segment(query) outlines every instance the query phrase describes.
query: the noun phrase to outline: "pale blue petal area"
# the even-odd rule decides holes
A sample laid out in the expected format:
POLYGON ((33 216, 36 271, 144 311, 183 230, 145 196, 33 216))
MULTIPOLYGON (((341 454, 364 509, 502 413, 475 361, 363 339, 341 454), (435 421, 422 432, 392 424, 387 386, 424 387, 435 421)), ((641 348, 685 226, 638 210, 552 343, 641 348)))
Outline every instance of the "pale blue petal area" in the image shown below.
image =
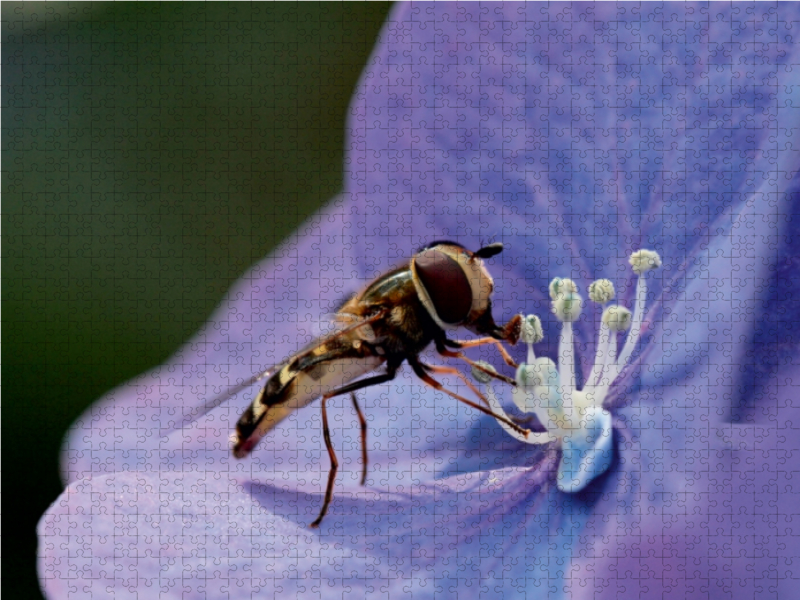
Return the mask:
MULTIPOLYGON (((523 466, 485 469, 399 490, 380 485, 338 493, 320 530, 306 528, 319 509, 321 497, 288 486, 270 485, 215 471, 184 473, 115 473, 73 483, 48 510, 39 525, 39 574, 48 598, 98 598, 113 588, 116 597, 203 598, 320 598, 374 597, 467 598, 639 598, 792 597, 794 564, 798 557, 797 502, 792 487, 798 442, 783 431, 763 431, 756 440, 709 440, 706 453, 681 453, 671 449, 681 426, 652 424, 650 432, 618 422, 619 466, 578 494, 560 493, 548 475, 556 469, 557 451, 546 452, 523 466), (668 493, 649 494, 651 480, 671 473, 686 487, 672 486, 668 493)), ((665 419, 681 415, 683 399, 676 396, 664 412, 665 419)), ((775 390, 782 403, 793 403, 791 387, 775 390)), ((800 422, 798 406, 785 414, 790 426, 800 422)), ((695 391, 687 387, 676 390, 691 395, 695 391)))
MULTIPOLYGON (((783 240, 791 240, 796 236, 789 225, 799 203, 800 175, 774 172, 772 177, 735 212, 727 216, 727 223, 720 223, 720 234, 697 252, 674 277, 667 296, 657 303, 664 311, 654 310, 647 316, 645 327, 653 330, 647 346, 646 366, 640 370, 641 385, 652 390, 664 390, 698 376, 707 376, 712 369, 717 391, 706 399, 720 422, 730 422, 734 417, 734 407, 741 402, 740 396, 750 382, 742 381, 742 375, 754 360, 749 342, 759 332, 758 321, 770 290, 770 281, 783 240)), ((778 315, 786 314, 787 304, 783 304, 778 315)), ((796 315, 789 314, 785 320, 791 323, 796 315)))
POLYGON ((557 474, 557 485, 559 490, 569 493, 574 493, 583 490, 596 478, 606 472, 613 460, 613 440, 612 417, 610 413, 602 408, 592 407, 586 411, 584 422, 584 428, 564 437, 562 443, 562 455, 557 474))

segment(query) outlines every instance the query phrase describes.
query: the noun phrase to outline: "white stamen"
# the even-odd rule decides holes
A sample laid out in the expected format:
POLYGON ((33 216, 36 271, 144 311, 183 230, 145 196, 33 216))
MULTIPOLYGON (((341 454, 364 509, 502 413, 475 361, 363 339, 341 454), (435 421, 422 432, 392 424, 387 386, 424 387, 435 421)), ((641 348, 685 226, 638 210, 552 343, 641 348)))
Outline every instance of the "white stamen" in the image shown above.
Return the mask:
POLYGON ((571 291, 570 293, 558 295, 552 302, 552 311, 561 322, 575 322, 581 314, 583 301, 580 295, 571 291))
POLYGON ((646 275, 640 275, 637 282, 635 303, 632 324, 627 336, 625 345, 616 363, 620 370, 626 365, 638 341, 642 322, 647 292, 646 279, 646 275))
POLYGON ((657 252, 649 250, 639 250, 631 254, 629 262, 633 270, 637 275, 641 275, 650 270, 657 268, 661 266, 661 259, 657 252))
POLYGON ((601 279, 592 283, 589 287, 589 296, 592 301, 601 304, 605 304, 613 299, 615 295, 615 290, 612 282, 607 279, 601 279))
MULTIPOLYGON (((561 394, 562 406, 562 411, 568 418, 574 411, 572 394, 575 389, 574 352, 573 344, 572 322, 564 322, 559 341, 559 361, 558 365, 559 379, 559 390, 561 394)), ((566 423, 559 425, 563 428, 567 426, 566 423)))
MULTIPOLYGON (((543 338, 540 320, 532 315, 523 320, 521 338, 528 346, 527 364, 520 365, 516 374, 517 385, 513 392, 514 403, 523 411, 535 414, 548 431, 543 434, 531 434, 527 439, 501 422, 504 429, 515 438, 530 443, 541 443, 553 439, 561 440, 563 453, 558 475, 558 486, 562 491, 575 492, 582 489, 609 467, 613 453, 612 416, 603 405, 609 390, 635 349, 640 336, 647 294, 645 273, 661 265, 660 255, 652 251, 641 250, 631 254, 630 263, 638 277, 633 315, 623 306, 611 306, 605 309, 601 321, 594 364, 583 390, 576 390, 576 364, 572 323, 581 315, 582 301, 573 280, 556 278, 549 285, 553 313, 562 323, 558 351, 558 369, 550 358, 536 358, 532 345, 543 338), (625 345, 618 358, 617 333, 629 329, 625 345)), ((590 285, 589 296, 592 301, 605 304, 614 298, 614 287, 610 281, 601 279, 590 285)), ((486 397, 495 413, 506 416, 488 381, 486 397)), ((487 381, 485 374, 474 373, 480 381, 487 381)))
POLYGON ((535 414, 541 423, 550 431, 555 431, 560 428, 554 422, 562 420, 561 397, 558 388, 559 376, 555 363, 549 358, 543 357, 536 359, 535 363, 519 365, 516 375, 517 387, 513 390, 512 395, 515 404, 523 412, 535 414))
POLYGON ((607 350, 603 358, 603 362, 601 368, 601 377, 594 391, 595 405, 601 406, 611 385, 618 375, 619 372, 614 361, 614 357, 617 353, 617 337, 616 332, 610 331, 608 342, 607 350))
POLYGON ((535 360, 535 354, 533 345, 541 341, 544 336, 543 331, 539 317, 535 315, 529 315, 523 319, 522 324, 520 339, 528 345, 527 363, 532 365, 535 360))
MULTIPOLYGON (((629 329, 631 322, 631 313, 626 308, 617 305, 608 307, 603 313, 601 321, 601 336, 605 330, 608 337, 599 369, 600 375, 594 389, 594 395, 601 402, 610 386, 619 374, 621 369, 615 359, 617 352, 617 333, 629 329)), ((599 366, 596 361, 595 367, 599 366)))
POLYGON ((608 325, 601 321, 594 363, 587 381, 590 386, 595 387, 599 382, 606 355, 608 354, 608 348, 610 333, 608 325))
POLYGON ((492 377, 488 373, 476 367, 480 366, 489 371, 496 373, 496 369, 490 364, 483 361, 476 361, 471 370, 472 375, 474 379, 481 383, 486 384, 490 383, 492 381, 492 377))
POLYGON ((577 293, 577 286, 571 279, 563 278, 554 278, 549 285, 549 293, 551 300, 555 300, 560 296, 571 293, 577 293))
MULTIPOLYGON (((486 384, 485 396, 489 403, 490 409, 496 414, 507 419, 512 420, 503 409, 495 394, 492 384, 492 378, 488 374, 473 366, 472 371, 473 377, 480 382, 486 384)), ((542 444, 551 441, 551 436, 546 432, 529 432, 527 437, 517 431, 501 420, 497 420, 503 429, 510 435, 516 439, 527 443, 542 444)), ((479 365, 496 373, 496 371, 491 365, 482 361, 476 361, 479 365)))
POLYGON ((619 305, 612 305, 605 310, 601 319, 602 324, 608 327, 611 331, 618 332, 626 331, 631 328, 632 319, 630 311, 626 308, 619 305))

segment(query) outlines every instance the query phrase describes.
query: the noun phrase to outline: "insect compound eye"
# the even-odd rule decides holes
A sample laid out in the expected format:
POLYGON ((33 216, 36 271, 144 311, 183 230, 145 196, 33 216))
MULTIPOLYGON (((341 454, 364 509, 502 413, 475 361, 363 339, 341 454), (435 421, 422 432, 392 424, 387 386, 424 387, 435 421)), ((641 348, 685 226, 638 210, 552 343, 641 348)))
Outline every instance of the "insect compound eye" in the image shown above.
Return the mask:
POLYGON ((462 266, 455 260, 444 253, 431 247, 415 256, 414 262, 417 276, 428 295, 435 311, 440 320, 448 324, 455 324, 463 322, 469 314, 472 306, 472 288, 462 266))

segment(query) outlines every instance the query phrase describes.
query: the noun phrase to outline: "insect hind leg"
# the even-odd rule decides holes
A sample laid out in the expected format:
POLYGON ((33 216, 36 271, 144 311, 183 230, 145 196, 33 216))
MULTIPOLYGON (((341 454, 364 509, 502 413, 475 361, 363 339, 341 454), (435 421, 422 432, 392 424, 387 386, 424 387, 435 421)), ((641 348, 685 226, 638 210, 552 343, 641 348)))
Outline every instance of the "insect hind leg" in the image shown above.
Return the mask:
MULTIPOLYGON (((396 377, 398 365, 390 364, 386 373, 356 381, 328 393, 322 397, 322 407, 323 435, 331 462, 323 506, 317 518, 309 527, 317 529, 327 512, 332 499, 336 473, 338 469, 338 462, 331 442, 325 403, 330 397, 351 393, 358 414, 361 421, 362 435, 362 445, 366 441, 366 422, 355 399, 354 391, 392 380, 396 377)), ((366 447, 362 446, 363 456, 365 462, 362 473, 362 486, 366 476, 366 447)))
POLYGON ((366 482, 367 474, 368 458, 366 445, 367 423, 358 403, 355 393, 351 391, 351 396, 354 408, 358 417, 360 425, 361 444, 362 450, 362 477, 360 483, 363 487, 366 482))
POLYGON ((335 479, 339 464, 334 450, 331 441, 326 408, 326 402, 329 397, 327 395, 322 398, 321 405, 323 428, 323 435, 326 447, 330 458, 331 466, 329 471, 324 503, 318 518, 309 526, 312 528, 317 528, 326 514, 333 495, 333 490, 335 479))

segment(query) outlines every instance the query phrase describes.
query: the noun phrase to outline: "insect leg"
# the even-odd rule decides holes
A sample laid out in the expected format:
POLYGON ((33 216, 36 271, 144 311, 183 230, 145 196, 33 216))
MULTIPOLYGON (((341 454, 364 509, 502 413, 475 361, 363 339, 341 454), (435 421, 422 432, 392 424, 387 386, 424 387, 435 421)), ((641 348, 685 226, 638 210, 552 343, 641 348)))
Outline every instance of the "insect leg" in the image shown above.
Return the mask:
MULTIPOLYGON (((507 418, 499 415, 481 405, 471 401, 447 389, 439 382, 435 380, 426 373, 425 369, 432 368, 424 364, 414 357, 409 357, 408 361, 415 373, 423 382, 437 390, 441 391, 462 402, 509 425, 513 429, 526 437, 531 431, 521 427, 507 418)), ((489 403, 482 394, 480 395, 484 402, 489 403)))
MULTIPOLYGON (((445 340, 444 344, 453 348, 462 349, 470 348, 488 344, 494 344, 507 364, 515 369, 519 365, 514 361, 500 341, 491 337, 485 337, 472 340, 445 340)), ((445 354, 440 351, 443 355, 448 356, 460 357, 460 353, 454 352, 450 354, 445 354)))
MULTIPOLYGON (((330 440, 325 403, 327 399, 350 392, 351 393, 364 388, 394 379, 399 365, 388 364, 386 373, 363 379, 349 384, 325 394, 322 398, 323 435, 331 460, 331 468, 329 474, 324 503, 319 516, 309 527, 317 528, 326 514, 332 498, 335 475, 338 468, 338 463, 330 440)), ((365 431, 366 421, 362 425, 362 442, 365 438, 365 431)), ((367 451, 364 446, 364 454, 367 451)))
POLYGON ((355 393, 351 392, 351 396, 353 404, 359 419, 361 431, 362 461, 363 468, 362 471, 361 486, 366 484, 368 459, 366 446, 367 424, 366 420, 357 401, 355 393))
POLYGON ((449 367, 428 365, 422 365, 427 371, 435 373, 448 374, 456 375, 458 377, 482 400, 489 406, 489 402, 471 381, 467 377, 466 375, 457 369, 449 367))
POLYGON ((331 441, 326 408, 326 402, 329 396, 325 395, 322 399, 321 404, 323 428, 323 435, 326 447, 328 451, 331 462, 323 507, 318 517, 310 526, 312 528, 317 528, 322 520, 327 511, 332 498, 336 472, 338 469, 338 462, 331 441))
MULTIPOLYGON (((503 381, 511 385, 516 386, 516 381, 513 379, 495 372, 482 366, 464 355, 463 353, 449 350, 443 344, 453 345, 453 347, 469 347, 467 346, 461 346, 461 342, 450 340, 446 340, 442 343, 437 343, 436 348, 438 353, 443 356, 461 359, 473 367, 496 379, 503 381), (460 344, 457 346, 454 344, 460 344)), ((492 338, 482 338, 479 340, 473 340, 476 342, 484 340, 483 343, 496 343, 501 350, 509 358, 510 362, 515 368, 518 366, 510 357, 500 343, 492 338)))

